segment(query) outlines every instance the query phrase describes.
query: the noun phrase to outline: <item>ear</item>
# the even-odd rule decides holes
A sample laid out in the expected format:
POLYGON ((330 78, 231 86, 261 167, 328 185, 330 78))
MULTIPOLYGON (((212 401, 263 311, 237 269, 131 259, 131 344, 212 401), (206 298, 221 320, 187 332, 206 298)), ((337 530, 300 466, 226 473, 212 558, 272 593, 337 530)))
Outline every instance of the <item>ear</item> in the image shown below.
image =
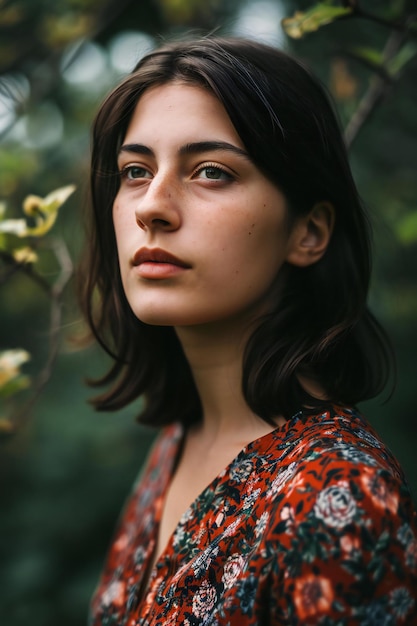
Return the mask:
POLYGON ((288 252, 286 259, 289 263, 301 267, 305 267, 316 262, 323 256, 327 249, 333 231, 334 221, 334 208, 332 204, 328 202, 321 202, 314 205, 313 209, 305 216, 299 219, 294 226, 290 235, 289 241, 288 252))

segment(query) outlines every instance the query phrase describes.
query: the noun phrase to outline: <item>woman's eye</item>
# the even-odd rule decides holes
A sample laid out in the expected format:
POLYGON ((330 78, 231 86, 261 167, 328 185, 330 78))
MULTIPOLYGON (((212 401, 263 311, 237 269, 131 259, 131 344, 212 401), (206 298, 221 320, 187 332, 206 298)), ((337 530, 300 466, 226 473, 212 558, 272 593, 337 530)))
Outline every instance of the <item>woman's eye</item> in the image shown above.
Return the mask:
POLYGON ((139 166, 125 166, 121 171, 122 177, 129 179, 127 180, 148 179, 152 177, 149 171, 143 167, 139 166))
POLYGON ((231 180, 232 176, 227 172, 221 168, 217 166, 211 165, 207 165, 200 168, 195 172, 195 177, 204 179, 209 180, 217 180, 224 181, 231 180))

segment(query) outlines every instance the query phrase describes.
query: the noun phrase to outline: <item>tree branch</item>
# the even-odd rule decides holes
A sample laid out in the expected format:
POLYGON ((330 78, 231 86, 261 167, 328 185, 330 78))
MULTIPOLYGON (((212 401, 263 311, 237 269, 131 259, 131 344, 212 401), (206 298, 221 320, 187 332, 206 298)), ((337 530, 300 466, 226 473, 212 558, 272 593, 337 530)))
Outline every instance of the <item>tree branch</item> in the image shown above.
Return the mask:
POLYGON ((4 273, 0 278, 0 284, 4 284, 8 280, 15 274, 19 272, 23 273, 36 283, 47 295, 51 295, 51 286, 39 273, 34 270, 32 265, 27 263, 20 263, 9 253, 3 250, 0 250, 0 257, 6 264, 10 266, 9 270, 4 273))
POLYGON ((16 432, 29 418, 31 410, 51 377, 60 346, 60 340, 62 324, 63 302, 63 297, 65 289, 73 273, 73 266, 72 261, 65 243, 61 238, 49 239, 51 246, 60 267, 60 271, 58 277, 54 283, 50 285, 35 272, 24 272, 44 288, 44 282, 48 287, 48 293, 51 299, 49 331, 48 354, 45 364, 36 378, 29 397, 19 409, 8 418, 11 426, 11 433, 16 432))
POLYGON ((383 68, 385 71, 380 73, 378 76, 374 76, 369 86, 347 126, 344 132, 345 142, 348 148, 351 148, 361 129, 365 123, 371 116, 388 93, 394 81, 394 77, 391 76, 386 68, 387 63, 394 58, 407 38, 407 33, 395 31, 391 35, 387 41, 383 54, 383 68))
POLYGON ((348 149, 351 148, 361 129, 365 123, 376 109, 379 104, 385 97, 391 86, 391 84, 379 77, 374 77, 367 91, 361 100, 355 112, 349 122, 344 132, 345 142, 348 149))
POLYGON ((417 33, 411 26, 417 19, 417 15, 412 15, 401 21, 388 20, 377 15, 363 10, 358 4, 354 10, 353 16, 368 20, 385 27, 398 32, 405 33, 410 37, 417 37, 417 33))

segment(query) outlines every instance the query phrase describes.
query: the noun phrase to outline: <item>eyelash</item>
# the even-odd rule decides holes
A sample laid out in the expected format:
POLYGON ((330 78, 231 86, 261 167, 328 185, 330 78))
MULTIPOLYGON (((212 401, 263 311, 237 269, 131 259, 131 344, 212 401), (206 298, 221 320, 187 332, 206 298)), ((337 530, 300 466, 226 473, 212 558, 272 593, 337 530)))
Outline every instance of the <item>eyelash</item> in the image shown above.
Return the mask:
MULTIPOLYGON (((120 178, 129 178, 129 175, 132 170, 136 169, 141 170, 148 173, 148 169, 147 171, 145 167, 143 167, 136 165, 128 165, 124 167, 119 171, 120 178)), ((137 180, 145 177, 139 177, 137 178, 132 178, 129 180, 137 180)))
MULTIPOLYGON (((220 174, 225 176, 227 180, 233 180, 233 176, 227 170, 216 163, 207 162, 200 165, 194 170, 192 174, 192 178, 196 177, 205 170, 212 169, 220 172, 220 174)), ((146 176, 140 176, 136 178, 130 178, 129 175, 132 171, 136 169, 148 174, 149 172, 145 167, 137 165, 127 165, 120 170, 119 174, 122 179, 137 180, 146 179, 146 176)), ((211 179, 208 176, 207 180, 220 180, 215 178, 211 179)))
MULTIPOLYGON (((203 171, 208 169, 212 169, 217 171, 224 175, 228 180, 232 180, 233 176, 227 170, 216 163, 213 163, 209 162, 200 165, 195 169, 192 175, 193 179, 195 177, 203 171)), ((219 180, 217 179, 210 179, 213 180, 219 180)))

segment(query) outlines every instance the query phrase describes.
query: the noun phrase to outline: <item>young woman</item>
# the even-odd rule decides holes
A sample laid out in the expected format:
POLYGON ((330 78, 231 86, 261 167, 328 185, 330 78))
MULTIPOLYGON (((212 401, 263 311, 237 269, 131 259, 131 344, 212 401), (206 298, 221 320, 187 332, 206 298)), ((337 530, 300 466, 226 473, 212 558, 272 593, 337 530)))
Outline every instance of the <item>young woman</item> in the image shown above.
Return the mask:
POLYGON ((94 335, 114 359, 114 366, 100 382, 111 387, 94 401, 99 410, 115 410, 143 395, 142 422, 161 427, 161 432, 122 517, 91 607, 92 626, 219 625, 417 625, 417 530, 410 497, 400 466, 354 405, 380 392, 388 377, 389 355, 383 332, 366 306, 370 267, 369 228, 352 178, 338 125, 323 89, 302 65, 274 48, 242 40, 209 38, 166 45, 148 55, 104 101, 94 125, 92 167, 92 222, 82 274, 84 310, 94 335))

